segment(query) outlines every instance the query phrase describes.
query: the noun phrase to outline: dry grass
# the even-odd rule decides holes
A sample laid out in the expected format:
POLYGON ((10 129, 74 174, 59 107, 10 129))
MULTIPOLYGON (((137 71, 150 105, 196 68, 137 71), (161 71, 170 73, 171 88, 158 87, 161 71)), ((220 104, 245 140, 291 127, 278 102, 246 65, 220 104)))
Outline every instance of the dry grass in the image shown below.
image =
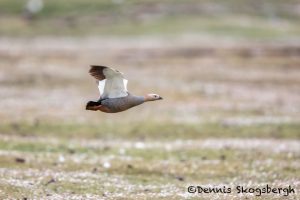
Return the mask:
MULTIPOLYGON (((299 146, 300 94, 299 89, 300 71, 299 48, 296 44, 252 43, 235 44, 227 41, 220 41, 218 45, 202 40, 186 40, 182 38, 179 42, 160 38, 118 39, 84 38, 86 39, 60 38, 15 39, 1 38, 0 43, 0 130, 1 134, 0 147, 0 198, 57 199, 190 199, 197 198, 210 199, 214 198, 237 199, 242 198, 236 194, 224 195, 207 195, 195 196, 187 193, 187 185, 217 186, 233 186, 239 184, 247 186, 263 186, 268 183, 274 186, 284 186, 291 185, 299 191, 299 146), (84 111, 85 103, 89 100, 98 98, 98 92, 94 81, 87 73, 90 64, 101 64, 115 67, 124 72, 129 81, 129 89, 135 94, 140 94, 156 92, 164 97, 164 101, 146 104, 116 115, 84 111)), ((282 198, 280 196, 265 195, 266 199, 282 198)), ((298 199, 298 194, 287 197, 293 199, 298 199)), ((257 198, 251 195, 244 195, 243 198, 257 198)))
POLYGON ((137 41, 125 40, 116 40, 106 41, 98 39, 80 40, 71 39, 67 40, 51 38, 53 39, 19 40, 1 39, 1 68, 0 75, 2 100, 0 118, 4 119, 20 119, 24 113, 31 113, 27 120, 34 120, 54 118, 60 117, 66 121, 94 120, 101 121, 107 119, 107 116, 83 111, 86 100, 98 98, 98 93, 93 80, 87 73, 90 64, 101 64, 116 67, 125 73, 130 80, 129 87, 132 93, 142 95, 149 92, 155 92, 161 94, 166 100, 159 103, 147 104, 116 116, 109 116, 116 120, 133 118, 136 112, 140 113, 138 118, 142 120, 150 117, 155 120, 188 121, 213 121, 224 120, 224 117, 238 117, 242 115, 248 118, 256 117, 281 119, 289 121, 299 121, 299 112, 300 96, 298 90, 300 73, 299 68, 298 47, 283 45, 250 45, 232 46, 228 44, 222 44, 217 48, 207 44, 194 46, 188 42, 172 45, 159 40, 143 40, 137 41), (163 111, 158 115, 154 115, 157 110, 163 111), (14 112, 10 111, 8 107, 14 108, 14 112))

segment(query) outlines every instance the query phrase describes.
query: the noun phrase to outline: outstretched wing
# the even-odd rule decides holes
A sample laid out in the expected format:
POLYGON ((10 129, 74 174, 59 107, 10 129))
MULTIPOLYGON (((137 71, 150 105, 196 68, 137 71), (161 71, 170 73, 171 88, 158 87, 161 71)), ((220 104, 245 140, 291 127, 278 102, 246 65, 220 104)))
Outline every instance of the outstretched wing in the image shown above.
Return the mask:
POLYGON ((122 73, 117 70, 108 67, 102 66, 91 66, 89 73, 98 80, 99 80, 98 86, 100 93, 100 97, 101 99, 108 98, 117 98, 124 97, 128 95, 127 88, 127 82, 128 82, 124 77, 122 73))

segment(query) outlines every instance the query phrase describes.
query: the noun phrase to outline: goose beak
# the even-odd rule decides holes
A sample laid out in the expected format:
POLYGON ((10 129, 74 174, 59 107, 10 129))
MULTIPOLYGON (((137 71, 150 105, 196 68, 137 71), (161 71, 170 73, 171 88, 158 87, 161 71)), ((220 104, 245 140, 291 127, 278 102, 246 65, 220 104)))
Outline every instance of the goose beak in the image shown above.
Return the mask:
POLYGON ((159 97, 158 100, 163 100, 163 98, 161 97, 159 97))

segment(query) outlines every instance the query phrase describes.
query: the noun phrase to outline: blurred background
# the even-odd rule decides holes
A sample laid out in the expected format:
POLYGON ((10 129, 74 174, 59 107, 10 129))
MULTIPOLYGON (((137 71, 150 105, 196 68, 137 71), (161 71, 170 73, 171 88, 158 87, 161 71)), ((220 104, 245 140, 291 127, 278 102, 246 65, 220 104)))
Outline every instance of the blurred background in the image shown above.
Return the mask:
POLYGON ((72 196, 82 198, 87 193, 96 199, 105 195, 112 198, 121 193, 128 197, 138 191, 147 198, 151 192, 153 199, 162 197, 177 198, 189 197, 184 188, 187 183, 215 184, 248 183, 249 179, 258 184, 271 181, 280 184, 289 183, 299 188, 299 176, 294 173, 299 170, 300 106, 300 2, 296 0, 226 0, 171 0, 75 0, 71 1, 49 0, 0 0, 0 149, 0 187, 0 197, 32 197, 29 188, 40 189, 39 198, 47 194, 61 198, 72 196), (119 114, 107 114, 85 110, 86 101, 97 99, 99 95, 95 80, 88 74, 89 66, 94 64, 110 66, 123 72, 129 81, 128 88, 134 94, 157 93, 164 97, 164 101, 148 103, 119 114), (110 184, 99 190, 99 185, 106 181, 110 184), (113 187, 115 182, 121 183, 120 188, 113 187), (86 173, 78 178, 74 173, 86 173), (255 171, 257 165, 263 166, 259 171, 255 171), (241 158, 246 159, 242 168, 241 158), (40 172, 46 168, 47 174, 40 172), (100 171, 109 176, 105 178, 100 171))

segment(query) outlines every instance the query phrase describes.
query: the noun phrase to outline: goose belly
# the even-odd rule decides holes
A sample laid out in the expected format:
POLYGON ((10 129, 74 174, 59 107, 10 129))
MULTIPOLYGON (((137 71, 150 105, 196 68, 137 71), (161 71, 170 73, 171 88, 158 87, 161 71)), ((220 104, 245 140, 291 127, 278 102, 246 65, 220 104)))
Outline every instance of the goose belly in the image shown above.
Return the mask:
POLYGON ((114 113, 124 111, 135 106, 139 105, 143 103, 142 99, 129 97, 127 96, 128 97, 116 98, 106 99, 102 101, 101 102, 102 107, 103 105, 104 112, 114 113))

